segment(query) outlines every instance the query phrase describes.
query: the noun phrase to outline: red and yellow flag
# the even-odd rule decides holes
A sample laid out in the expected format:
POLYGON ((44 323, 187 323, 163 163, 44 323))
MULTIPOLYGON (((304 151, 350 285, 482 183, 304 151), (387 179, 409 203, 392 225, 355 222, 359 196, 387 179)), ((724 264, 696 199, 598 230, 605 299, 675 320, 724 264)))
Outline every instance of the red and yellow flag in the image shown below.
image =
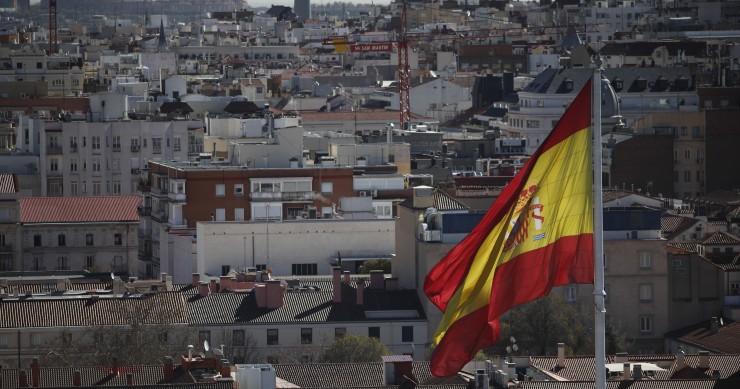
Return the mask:
POLYGON ((573 283, 594 283, 592 183, 591 85, 589 81, 542 144, 504 190, 478 225, 431 270, 425 281, 424 290, 431 301, 445 313, 434 336, 436 347, 431 359, 431 371, 436 376, 453 376, 480 350, 498 341, 500 334, 499 317, 511 308, 544 296, 555 286, 573 283))

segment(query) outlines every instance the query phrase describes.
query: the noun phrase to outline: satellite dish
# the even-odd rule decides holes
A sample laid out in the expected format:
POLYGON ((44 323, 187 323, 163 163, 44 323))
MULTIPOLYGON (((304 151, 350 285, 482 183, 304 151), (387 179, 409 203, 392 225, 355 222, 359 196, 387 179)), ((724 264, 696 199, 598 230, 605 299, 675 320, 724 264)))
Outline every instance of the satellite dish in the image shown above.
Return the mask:
POLYGON ((719 321, 720 326, 721 326, 725 325, 723 323, 723 317, 722 319, 720 316, 719 321))
POLYGON ((114 280, 115 278, 115 276, 113 272, 111 272, 110 277, 111 275, 111 280, 114 280))
POLYGON ((208 352, 210 348, 208 340, 204 340, 203 344, 204 348, 205 351, 208 352))

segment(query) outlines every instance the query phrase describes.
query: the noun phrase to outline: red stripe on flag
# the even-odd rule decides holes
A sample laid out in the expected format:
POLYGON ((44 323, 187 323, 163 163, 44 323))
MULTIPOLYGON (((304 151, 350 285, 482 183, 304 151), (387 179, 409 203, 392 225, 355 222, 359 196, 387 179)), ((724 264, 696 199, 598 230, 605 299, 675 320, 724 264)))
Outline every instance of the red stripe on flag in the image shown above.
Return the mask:
POLYGON ((490 304, 456 320, 447 330, 443 339, 433 352, 430 364, 431 373, 436 376, 450 376, 458 373, 463 366, 474 357, 478 351, 498 341, 500 335, 499 316, 514 306, 534 300, 547 294, 552 287, 574 283, 593 283, 593 234, 581 234, 583 235, 562 237, 548 246, 524 253, 498 267, 494 279, 490 304), (560 255, 561 252, 568 253, 578 252, 578 255, 560 255))

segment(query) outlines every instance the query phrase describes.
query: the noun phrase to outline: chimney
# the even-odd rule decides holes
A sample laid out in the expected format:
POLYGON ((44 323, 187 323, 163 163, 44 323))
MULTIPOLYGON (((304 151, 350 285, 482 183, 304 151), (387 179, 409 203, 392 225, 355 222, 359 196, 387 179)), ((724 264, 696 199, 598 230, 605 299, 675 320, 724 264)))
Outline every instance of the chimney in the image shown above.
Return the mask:
POLYGON ((683 351, 680 348, 676 355, 676 368, 677 370, 682 368, 685 367, 685 355, 683 351))
POLYGON ((631 375, 631 372, 630 363, 625 362, 624 364, 623 362, 623 374, 622 379, 625 380, 629 380, 631 375))
POLYGON ((386 278, 385 286, 386 290, 399 290, 399 279, 396 277, 386 278))
POLYGON ((219 279, 220 290, 231 289, 232 287, 231 280, 233 279, 229 276, 220 276, 219 279))
POLYGON ((208 283, 204 281, 200 281, 198 284, 198 292, 201 297, 205 297, 209 295, 209 285, 208 283))
POLYGON ((385 278, 384 274, 382 270, 371 270, 370 273, 370 289, 384 289, 384 284, 385 278))
POLYGON ((489 389, 489 382, 488 375, 485 369, 478 369, 476 370, 475 379, 475 389, 489 389))
POLYGON ((165 382, 167 382, 171 381, 174 377, 174 365, 173 358, 170 356, 166 356, 165 359, 163 367, 163 377, 165 382))
POLYGON ((640 364, 635 364, 633 368, 633 380, 641 380, 642 378, 642 369, 640 364))
POLYGON ((126 374, 126 385, 129 386, 133 386, 133 373, 129 372, 127 373, 126 374))
POLYGON ((227 360, 223 360, 221 364, 221 369, 220 373, 223 378, 227 378, 231 377, 231 369, 230 364, 227 360))
POLYGON ((718 318, 713 316, 710 322, 710 330, 712 334, 716 334, 717 333, 719 329, 719 325, 718 318))
POLYGON ((112 284, 112 293, 118 295, 118 294, 122 294, 124 293, 126 288, 125 287, 123 281, 118 277, 117 277, 113 279, 112 284))
POLYGON ((192 354, 193 349, 193 345, 189 345, 187 346, 188 350, 188 354, 187 356, 188 362, 192 361, 193 357, 192 354))
POLYGON ((39 387, 40 385, 40 369, 39 358, 35 356, 32 360, 31 367, 31 383, 32 387, 39 387))
POLYGON ((165 285, 165 290, 168 291, 173 291, 173 277, 169 275, 166 276, 165 285))
POLYGON ((216 293, 219 291, 218 284, 216 279, 211 279, 210 282, 210 292, 212 293, 216 293))
POLYGON ((340 267, 333 267, 333 280, 332 278, 333 285, 333 303, 340 303, 342 295, 342 287, 340 279, 342 271, 340 267))
POLYGON ((56 290, 60 292, 65 292, 66 290, 66 286, 67 280, 65 279, 57 279, 56 282, 56 290))
POLYGON ((256 284, 253 290, 255 295, 257 306, 257 307, 262 308, 268 307, 267 306, 267 288, 265 284, 256 284))
POLYGON ((616 353, 615 363, 623 363, 628 362, 628 353, 624 352, 619 352, 621 353, 616 353))
POLYGON ((351 282, 350 271, 346 270, 347 271, 343 271, 343 283, 347 285, 350 285, 351 282))
POLYGON ((284 300, 282 281, 278 280, 269 280, 265 282, 267 295, 266 302, 266 307, 270 309, 275 309, 283 306, 284 300))
POLYGON ((399 385, 403 382, 404 376, 415 381, 415 378, 412 371, 413 358, 408 355, 391 355, 387 356, 382 356, 383 370, 384 386, 395 385, 399 385))
POLYGON ((160 276, 160 281, 162 282, 166 282, 167 278, 167 273, 161 273, 160 276))
POLYGON ((80 387, 81 385, 81 372, 78 370, 74 370, 73 373, 72 385, 75 387, 80 387))
POLYGON ((198 286, 200 281, 200 274, 198 273, 192 273, 192 281, 191 285, 194 286, 198 286))
POLYGON ((19 371, 18 372, 18 386, 22 388, 28 387, 27 374, 25 370, 21 370, 19 371))
POLYGON ((709 352, 707 351, 699 351, 699 361, 698 368, 701 369, 709 369, 709 352))
POLYGON ((557 365, 555 365, 559 368, 564 368, 565 366, 565 344, 563 343, 558 343, 557 346, 557 365))
POLYGON ((364 303, 364 299, 365 281, 360 279, 357 283, 356 292, 356 304, 359 305, 363 305, 364 303))

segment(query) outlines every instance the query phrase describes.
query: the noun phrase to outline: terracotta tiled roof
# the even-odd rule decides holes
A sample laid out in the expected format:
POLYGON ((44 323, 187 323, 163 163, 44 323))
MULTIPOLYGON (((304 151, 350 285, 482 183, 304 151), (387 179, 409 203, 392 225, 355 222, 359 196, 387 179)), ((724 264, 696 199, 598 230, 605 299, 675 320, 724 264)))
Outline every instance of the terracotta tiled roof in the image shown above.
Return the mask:
POLYGON ((20 199, 20 223, 69 223, 92 222, 134 222, 139 220, 137 208, 141 201, 141 197, 135 196, 72 196, 68 197, 29 197, 20 199))
POLYGON ((458 197, 470 198, 491 197, 498 197, 501 193, 504 187, 457 187, 455 190, 455 196, 458 197))
POLYGON ((740 244, 740 239, 730 234, 721 231, 717 231, 707 236, 703 239, 699 241, 700 244, 705 245, 736 245, 740 244))
MULTIPOLYGON (((47 293, 56 291, 56 285, 55 281, 47 283, 33 283, 13 282, 11 279, 7 284, 13 288, 18 294, 24 295, 28 292, 35 293, 47 293)), ((110 290, 112 284, 108 283, 82 282, 76 283, 67 283, 66 287, 68 291, 91 291, 110 290)))
POLYGON ((308 323, 360 321, 375 320, 365 317, 365 311, 396 310, 412 310, 417 312, 418 318, 411 320, 422 320, 426 317, 417 294, 414 290, 379 290, 365 289, 363 306, 355 304, 354 288, 346 287, 342 303, 333 303, 333 294, 329 288, 316 291, 286 291, 284 295, 284 305, 276 309, 258 308, 252 293, 214 293, 204 297, 196 296, 194 288, 188 291, 188 309, 190 313, 191 324, 197 325, 206 324, 235 324, 293 323, 302 322, 308 323))
POLYGON ((0 174, 0 194, 13 194, 18 193, 19 189, 17 179, 15 174, 9 173, 0 174))
POLYGON ((613 189, 605 188, 602 192, 602 198, 603 202, 607 202, 611 201, 628 196, 633 193, 631 192, 617 189, 613 189))
POLYGON ((462 203, 456 199, 450 196, 444 192, 439 190, 434 190, 434 194, 433 205, 436 209, 440 211, 463 210, 468 210, 469 208, 462 203))
MULTIPOLYGON (((339 112, 302 112, 303 123, 337 122, 362 121, 378 121, 397 122, 399 119, 399 112, 390 110, 378 110, 374 111, 339 112)), ((426 117, 411 113, 411 119, 422 119, 426 117)))
POLYGON ((101 296, 97 299, 90 296, 69 296, 61 298, 57 296, 49 297, 38 296, 14 298, 7 298, 0 301, 0 328, 66 327, 128 324, 132 318, 125 312, 136 312, 137 318, 145 323, 188 323, 183 296, 177 292, 161 292, 151 295, 128 297, 109 297, 101 296))
POLYGON ((692 242, 674 242, 666 244, 666 248, 667 252, 671 254, 678 254, 676 255, 696 253, 697 252, 696 248, 696 244, 692 242))
MULTIPOLYGON (((724 322, 724 325, 719 326, 717 332, 711 331, 710 321, 700 322, 700 323, 670 332, 666 334, 667 338, 678 340, 682 342, 698 346, 699 348, 718 353, 727 354, 740 353, 740 322, 724 322)), ((737 361, 736 371, 740 365, 740 356, 737 356, 736 363, 737 361)))
POLYGON ((692 218, 680 216, 668 213, 665 213, 661 218, 661 229, 666 238, 667 239, 671 239, 679 235, 699 222, 697 220, 692 218))
MULTIPOLYGON (((607 381, 606 389, 703 389, 714 389, 716 382, 712 380, 644 380, 632 381, 634 380, 618 381, 607 381)), ((567 381, 563 382, 549 381, 528 381, 522 383, 519 387, 523 389, 594 389, 594 381, 567 381)))
MULTIPOLYGON (((348 363, 326 364, 310 364, 274 365, 277 377, 304 388, 384 388, 383 369, 381 361, 375 363, 348 363)), ((451 388, 463 389, 467 383, 462 377, 456 376, 441 378, 432 377, 429 368, 429 363, 425 361, 412 362, 412 372, 416 382, 423 387, 446 388, 451 388)))

